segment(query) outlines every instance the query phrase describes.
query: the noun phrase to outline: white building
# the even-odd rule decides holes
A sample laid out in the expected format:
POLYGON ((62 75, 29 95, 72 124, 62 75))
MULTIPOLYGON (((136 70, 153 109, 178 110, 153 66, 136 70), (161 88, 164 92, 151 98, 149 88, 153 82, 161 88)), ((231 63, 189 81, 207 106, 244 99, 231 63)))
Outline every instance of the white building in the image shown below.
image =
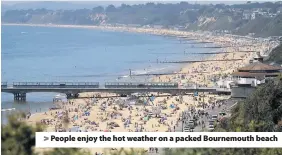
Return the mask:
POLYGON ((274 66, 266 64, 263 63, 263 59, 258 52, 253 61, 250 62, 250 64, 244 67, 238 69, 238 71, 232 74, 234 82, 231 93, 232 97, 245 97, 249 96, 250 93, 259 85, 264 83, 269 79, 274 78, 281 74, 282 68, 278 66, 274 66))

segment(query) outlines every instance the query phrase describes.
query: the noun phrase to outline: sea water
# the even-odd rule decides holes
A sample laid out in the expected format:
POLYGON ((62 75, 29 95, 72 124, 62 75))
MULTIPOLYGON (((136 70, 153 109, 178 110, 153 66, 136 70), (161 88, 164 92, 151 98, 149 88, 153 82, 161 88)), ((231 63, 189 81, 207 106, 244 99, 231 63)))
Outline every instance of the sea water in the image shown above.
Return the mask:
MULTIPOLYGON (((102 83, 115 81, 128 80, 129 70, 131 69, 133 74, 138 74, 155 73, 177 71, 181 68, 180 64, 164 64, 156 63, 157 61, 192 60, 199 59, 201 55, 184 55, 184 53, 207 52, 213 50, 206 48, 191 48, 191 44, 187 44, 180 42, 177 38, 158 36, 146 34, 123 32, 115 32, 91 29, 75 28, 36 27, 25 26, 2 26, 2 68, 1 72, 2 82, 94 82, 98 82, 102 83)), ((16 110, 29 111, 32 113, 45 111, 53 106, 52 99, 58 93, 27 93, 27 103, 14 103, 12 94, 1 93, 1 101, 2 109, 6 109, 15 108, 16 110)), ((6 115, 12 111, 1 110, 2 121, 6 122, 6 115)), ((135 78, 130 80, 143 80, 148 78, 135 78)))

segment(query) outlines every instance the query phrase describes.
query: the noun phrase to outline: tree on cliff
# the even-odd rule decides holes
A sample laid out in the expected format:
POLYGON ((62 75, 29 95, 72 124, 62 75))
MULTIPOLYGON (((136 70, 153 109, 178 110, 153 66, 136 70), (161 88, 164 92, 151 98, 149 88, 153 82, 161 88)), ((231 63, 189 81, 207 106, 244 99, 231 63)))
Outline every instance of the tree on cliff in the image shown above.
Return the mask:
MULTIPOLYGON (((25 116, 21 113, 15 113, 17 114, 10 115, 8 118, 8 123, 4 125, 2 125, 1 140, 2 145, 1 146, 1 151, 2 155, 34 155, 38 154, 34 151, 35 141, 35 132, 39 132, 43 131, 44 127, 44 126, 41 125, 31 126, 20 120, 19 119, 19 118, 23 118, 25 116)), ((45 155, 71 155, 69 154, 76 155, 87 155, 90 153, 80 150, 82 149, 72 149, 74 148, 68 149, 63 148, 65 149, 58 148, 60 149, 52 149, 54 150, 44 152, 45 155)))
POLYGON ((281 37, 281 42, 279 46, 278 46, 274 49, 272 51, 269 56, 269 57, 268 61, 271 62, 279 63, 282 64, 282 39, 281 37))
POLYGON ((38 126, 34 127, 29 126, 25 123, 18 119, 23 117, 23 115, 21 114, 14 114, 16 115, 11 115, 8 119, 8 124, 4 125, 2 125, 1 140, 2 144, 1 149, 1 153, 5 155, 30 155, 34 154, 33 149, 34 144, 35 146, 35 132, 42 131, 42 127, 37 125, 38 126))

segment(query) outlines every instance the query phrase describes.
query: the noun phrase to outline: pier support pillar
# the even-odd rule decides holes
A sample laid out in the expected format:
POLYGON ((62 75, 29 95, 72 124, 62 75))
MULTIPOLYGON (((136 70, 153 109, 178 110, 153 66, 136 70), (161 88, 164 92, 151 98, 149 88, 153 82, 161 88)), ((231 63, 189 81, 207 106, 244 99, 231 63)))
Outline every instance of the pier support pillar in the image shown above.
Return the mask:
POLYGON ((79 97, 79 93, 74 93, 76 94, 70 93, 66 93, 67 99, 78 98, 79 97))
POLYGON ((75 93, 77 94, 74 94, 74 98, 78 98, 79 97, 79 93, 75 93))
POLYGON ((13 93, 14 95, 14 100, 17 101, 26 101, 26 93, 13 93))
POLYGON ((71 93, 66 93, 67 99, 69 99, 73 96, 72 95, 71 93))

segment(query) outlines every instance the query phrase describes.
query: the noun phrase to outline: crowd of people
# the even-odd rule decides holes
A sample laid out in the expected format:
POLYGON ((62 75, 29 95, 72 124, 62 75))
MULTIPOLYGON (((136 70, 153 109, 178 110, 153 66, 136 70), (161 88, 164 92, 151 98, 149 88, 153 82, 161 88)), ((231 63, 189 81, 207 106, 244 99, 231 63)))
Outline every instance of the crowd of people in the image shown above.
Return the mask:
MULTIPOLYGON (((47 126, 46 131, 90 132, 98 131, 103 132, 177 132, 183 120, 197 120, 194 125, 204 131, 207 121, 211 118, 210 111, 219 108, 226 110, 223 106, 226 103, 222 100, 228 98, 228 96, 222 96, 214 94, 205 93, 201 94, 189 94, 177 96, 158 97, 158 94, 151 93, 156 96, 155 100, 143 99, 137 97, 133 100, 128 98, 120 97, 106 97, 114 94, 98 93, 82 93, 79 95, 88 99, 71 99, 66 102, 59 100, 53 103, 56 107, 46 112, 33 114, 28 118, 28 122, 34 123, 39 122, 47 126)), ((243 59, 236 61, 208 61, 192 63, 181 69, 181 75, 164 75, 156 77, 151 81, 158 82, 176 82, 180 84, 195 83, 204 87, 214 86, 218 80, 226 78, 239 67, 248 63, 252 56, 252 52, 247 51, 264 51, 274 46, 274 44, 264 43, 258 41, 242 39, 238 40, 231 37, 221 36, 216 37, 208 36, 205 41, 211 41, 221 46, 227 48, 222 49, 225 54, 216 54, 206 60, 214 60, 243 59), (254 46, 246 47, 250 44, 254 46)), ((202 36, 193 34, 185 34, 197 38, 205 38, 202 36)), ((149 148, 149 152, 159 152, 158 148, 149 148)), ((96 154, 102 155, 96 151, 96 154)))

